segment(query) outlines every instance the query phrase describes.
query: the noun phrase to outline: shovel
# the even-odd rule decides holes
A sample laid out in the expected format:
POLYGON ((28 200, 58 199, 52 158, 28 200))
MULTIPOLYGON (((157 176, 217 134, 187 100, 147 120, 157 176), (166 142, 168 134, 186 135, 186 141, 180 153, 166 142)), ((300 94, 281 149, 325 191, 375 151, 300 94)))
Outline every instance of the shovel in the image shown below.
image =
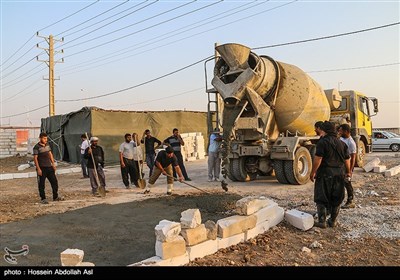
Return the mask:
POLYGON ((106 196, 106 192, 104 187, 100 185, 100 182, 98 177, 97 168, 94 158, 90 143, 87 133, 85 131, 86 138, 88 142, 89 146, 89 150, 91 151, 91 157, 93 164, 94 168, 95 178, 98 188, 98 193, 99 191, 100 196, 104 197, 106 196))
MULTIPOLYGON (((193 185, 190 184, 184 181, 181 181, 183 182, 179 182, 185 184, 191 187, 203 192, 207 194, 211 194, 210 193, 193 185)), ((178 179, 172 176, 167 174, 166 176, 174 179, 174 181, 179 181, 178 179)))
MULTIPOLYGON (((138 160, 139 174, 139 179, 137 180, 138 186, 142 189, 144 189, 146 186, 146 180, 142 178, 142 170, 140 162, 139 155, 137 151, 138 151, 137 149, 139 149, 138 144, 137 146, 138 140, 137 135, 135 135, 136 148, 136 156, 138 160)), ((143 159, 142 160, 143 162, 143 159)))

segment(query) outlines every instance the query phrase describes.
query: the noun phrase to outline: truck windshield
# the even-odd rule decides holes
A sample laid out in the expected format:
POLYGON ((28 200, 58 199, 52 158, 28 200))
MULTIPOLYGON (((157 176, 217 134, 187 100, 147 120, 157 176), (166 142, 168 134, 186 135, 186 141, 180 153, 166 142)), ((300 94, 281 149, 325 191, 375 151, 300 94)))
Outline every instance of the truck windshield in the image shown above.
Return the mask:
POLYGON ((348 106, 347 105, 348 101, 347 103, 348 99, 346 98, 342 98, 342 100, 340 104, 339 108, 338 108, 332 111, 347 111, 348 106))

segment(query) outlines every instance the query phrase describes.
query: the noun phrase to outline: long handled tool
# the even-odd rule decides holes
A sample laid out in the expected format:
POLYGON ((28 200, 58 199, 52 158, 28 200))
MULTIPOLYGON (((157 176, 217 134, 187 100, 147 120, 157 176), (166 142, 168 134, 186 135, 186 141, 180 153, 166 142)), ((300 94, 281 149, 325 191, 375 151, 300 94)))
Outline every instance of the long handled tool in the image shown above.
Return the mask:
POLYGON ((90 143, 87 133, 85 131, 86 138, 88 142, 92 161, 93 162, 95 178, 98 187, 98 191, 101 196, 104 197, 106 196, 106 192, 104 187, 102 186, 101 186, 98 175, 97 171, 97 167, 93 154, 90 143))
MULTIPOLYGON (((210 194, 210 193, 193 185, 190 184, 184 181, 181 181, 183 182, 179 182, 185 184, 189 186, 205 193, 210 194)), ((174 181, 179 181, 178 179, 168 174, 166 176, 174 179, 174 181)))
MULTIPOLYGON (((139 149, 138 144, 137 146, 138 140, 137 135, 135 135, 136 149, 136 156, 138 160, 139 174, 139 179, 137 180, 138 186, 142 189, 144 189, 146 186, 146 180, 142 178, 142 169, 140 165, 140 162, 138 150, 139 149)), ((142 160, 143 162, 143 159, 142 160)))

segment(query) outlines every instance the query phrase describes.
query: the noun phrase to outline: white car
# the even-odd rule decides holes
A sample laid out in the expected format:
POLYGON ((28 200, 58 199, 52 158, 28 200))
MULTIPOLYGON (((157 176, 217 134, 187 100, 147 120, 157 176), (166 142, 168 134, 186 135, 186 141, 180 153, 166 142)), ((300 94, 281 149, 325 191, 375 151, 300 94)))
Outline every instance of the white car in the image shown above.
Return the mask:
POLYGON ((372 149, 375 150, 385 150, 389 149, 393 151, 393 152, 397 152, 400 151, 400 137, 396 134, 390 132, 384 131, 373 131, 372 136, 372 149))

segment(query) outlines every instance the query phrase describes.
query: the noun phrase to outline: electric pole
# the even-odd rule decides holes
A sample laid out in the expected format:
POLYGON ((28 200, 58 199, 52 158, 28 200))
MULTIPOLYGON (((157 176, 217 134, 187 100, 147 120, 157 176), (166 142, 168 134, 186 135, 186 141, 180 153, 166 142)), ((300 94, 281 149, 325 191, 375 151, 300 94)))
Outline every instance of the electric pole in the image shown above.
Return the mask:
POLYGON ((49 68, 49 75, 48 79, 44 78, 42 79, 47 80, 49 80, 49 116, 54 116, 55 114, 55 107, 54 86, 54 65, 57 63, 63 63, 64 59, 62 58, 61 60, 57 61, 54 60, 54 54, 61 53, 63 53, 63 50, 58 51, 54 51, 54 41, 59 42, 64 42, 64 37, 60 40, 54 39, 52 35, 49 35, 49 37, 41 36, 39 36, 39 32, 37 32, 37 36, 45 39, 49 46, 49 48, 43 48, 39 47, 39 44, 37 44, 37 48, 45 50, 48 55, 49 59, 47 60, 39 60, 39 58, 37 55, 37 61, 44 62, 46 63, 49 68))

